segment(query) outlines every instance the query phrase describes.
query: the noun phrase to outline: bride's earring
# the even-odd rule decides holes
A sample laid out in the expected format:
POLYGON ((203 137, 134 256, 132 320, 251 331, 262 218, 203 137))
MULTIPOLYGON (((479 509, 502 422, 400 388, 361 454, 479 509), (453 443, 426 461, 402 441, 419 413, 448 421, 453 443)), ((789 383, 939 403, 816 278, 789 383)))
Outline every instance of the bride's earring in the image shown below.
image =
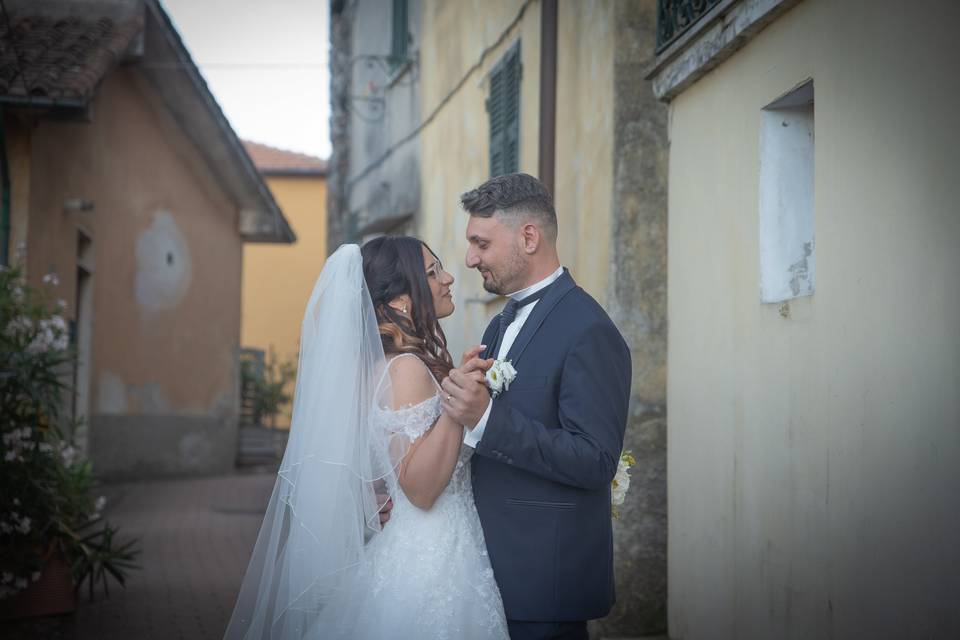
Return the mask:
POLYGON ((402 312, 405 316, 408 312, 408 308, 407 305, 404 305, 401 309, 401 314, 402 312))

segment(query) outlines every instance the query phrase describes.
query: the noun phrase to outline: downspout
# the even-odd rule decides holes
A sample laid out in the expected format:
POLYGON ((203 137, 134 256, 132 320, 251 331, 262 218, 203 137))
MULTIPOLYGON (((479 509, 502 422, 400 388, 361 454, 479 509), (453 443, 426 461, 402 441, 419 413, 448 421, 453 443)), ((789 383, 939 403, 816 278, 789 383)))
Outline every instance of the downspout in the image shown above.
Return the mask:
POLYGON ((557 71, 557 29, 558 7, 557 0, 543 0, 541 7, 541 37, 540 102, 539 106, 540 116, 539 149, 539 178, 552 196, 554 195, 555 169, 556 103, 557 71))
POLYGON ((11 226, 10 217, 10 177, 5 135, 5 125, 2 107, 0 107, 0 188, 2 192, 0 196, 0 265, 9 267, 9 247, 11 226))

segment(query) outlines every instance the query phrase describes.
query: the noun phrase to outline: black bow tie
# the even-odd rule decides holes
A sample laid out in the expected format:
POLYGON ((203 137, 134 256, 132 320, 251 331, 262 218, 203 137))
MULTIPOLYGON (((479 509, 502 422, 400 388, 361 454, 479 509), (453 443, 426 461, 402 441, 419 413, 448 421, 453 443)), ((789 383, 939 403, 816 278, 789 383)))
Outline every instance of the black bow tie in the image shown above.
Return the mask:
POLYGON ((519 310, 525 306, 539 300, 548 292, 549 285, 528 296, 520 300, 514 299, 510 299, 504 308, 500 315, 500 336, 502 337, 508 326, 514 321, 519 310))

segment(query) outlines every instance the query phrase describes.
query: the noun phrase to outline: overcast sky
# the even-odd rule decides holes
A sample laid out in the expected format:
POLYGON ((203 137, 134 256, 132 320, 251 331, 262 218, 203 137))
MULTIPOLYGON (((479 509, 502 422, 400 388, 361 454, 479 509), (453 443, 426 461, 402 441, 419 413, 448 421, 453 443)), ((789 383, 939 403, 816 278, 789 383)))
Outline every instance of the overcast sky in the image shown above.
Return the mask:
POLYGON ((281 148, 328 158, 330 151, 328 128, 329 97, 328 52, 328 0, 161 0, 225 114, 240 137, 281 148))

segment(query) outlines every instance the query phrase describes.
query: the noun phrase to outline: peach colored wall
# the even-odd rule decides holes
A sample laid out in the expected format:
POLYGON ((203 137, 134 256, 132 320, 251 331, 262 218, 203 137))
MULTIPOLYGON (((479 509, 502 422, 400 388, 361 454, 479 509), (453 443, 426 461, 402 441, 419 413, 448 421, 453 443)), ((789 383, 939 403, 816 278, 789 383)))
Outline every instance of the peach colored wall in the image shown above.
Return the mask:
MULTIPOLYGON (((27 265, 33 281, 54 270, 61 278, 54 294, 68 301, 68 316, 74 307, 77 226, 85 227, 93 238, 95 267, 92 381, 89 406, 93 422, 97 416, 206 416, 226 425, 234 424, 238 405, 238 373, 235 354, 239 343, 242 241, 237 228, 237 210, 210 176, 193 146, 169 116, 150 87, 130 68, 112 72, 98 89, 89 123, 41 120, 33 132, 27 265), (64 200, 81 197, 96 204, 92 212, 63 213, 64 200)), ((196 449, 189 440, 175 444, 184 452, 196 449)), ((209 454, 210 443, 196 445, 209 454)))
POLYGON ((10 234, 8 242, 9 258, 11 264, 20 264, 19 256, 23 253, 22 248, 25 248, 28 226, 27 219, 29 208, 30 178, 30 127, 21 117, 5 115, 3 121, 6 146, 5 151, 9 165, 10 193, 10 234))

